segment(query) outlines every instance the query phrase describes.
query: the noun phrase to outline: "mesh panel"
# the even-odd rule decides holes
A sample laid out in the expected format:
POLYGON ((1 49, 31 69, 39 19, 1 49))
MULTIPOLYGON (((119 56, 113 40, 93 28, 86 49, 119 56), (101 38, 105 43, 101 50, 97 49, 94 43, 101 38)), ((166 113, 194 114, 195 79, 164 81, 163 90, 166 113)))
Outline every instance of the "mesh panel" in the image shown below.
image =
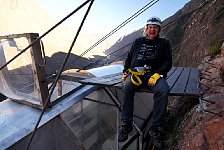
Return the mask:
MULTIPOLYGON (((27 51, 20 55, 20 56, 10 63, 0 71, 0 93, 1 93, 10 98, 18 100, 22 100, 26 99, 26 101, 29 101, 33 103, 39 103, 39 98, 38 93, 34 79, 34 74, 32 68, 32 61, 29 49, 27 51)), ((29 44, 26 38, 17 38, 16 41, 13 39, 1 40, 0 47, 0 66, 2 66, 16 55, 29 44)))

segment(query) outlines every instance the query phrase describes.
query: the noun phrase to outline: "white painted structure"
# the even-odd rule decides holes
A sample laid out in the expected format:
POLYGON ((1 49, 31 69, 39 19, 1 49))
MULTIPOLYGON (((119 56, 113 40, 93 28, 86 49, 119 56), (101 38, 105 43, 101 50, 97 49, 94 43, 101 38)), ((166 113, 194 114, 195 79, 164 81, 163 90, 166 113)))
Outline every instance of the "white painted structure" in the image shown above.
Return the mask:
MULTIPOLYGON (((84 131, 91 130, 93 133, 93 135, 89 135, 87 139, 79 142, 84 145, 86 149, 91 148, 91 146, 98 142, 97 138, 101 133, 102 128, 107 135, 107 129, 111 128, 114 129, 118 128, 118 122, 119 117, 118 108, 116 108, 112 99, 106 94, 104 90, 100 89, 97 90, 96 86, 87 85, 73 93, 46 111, 43 117, 39 126, 40 127, 51 122, 56 116, 61 115, 63 119, 70 128, 72 132, 78 139, 85 135, 89 133, 84 131), (80 120, 88 119, 92 123, 80 126, 80 120), (110 122, 105 129, 102 125, 102 121, 106 123, 110 122), (77 115, 84 118, 73 118, 77 115), (110 120, 110 117, 118 119, 110 120), (113 114, 108 116, 109 112, 113 114), (84 115, 80 115, 81 111, 84 115), (92 131, 96 129, 100 131, 92 131), (80 132, 75 130, 80 129, 80 132), (94 126, 101 126, 97 128, 94 126), (95 100, 94 102, 90 100, 95 100), (81 133, 85 134, 83 135, 79 133, 81 133), (87 98, 88 100, 84 100, 87 98)), ((21 143, 26 136, 32 132, 40 114, 41 110, 22 104, 12 101, 10 98, 0 103, 0 145, 0 149, 11 148, 9 147, 16 143, 21 143)), ((136 93, 135 108, 135 121, 137 125, 141 126, 146 118, 148 117, 152 109, 152 94, 144 93, 136 93)), ((97 77, 121 72, 123 69, 123 64, 116 64, 92 69, 86 71, 92 74, 97 77)), ((114 137, 117 133, 115 129, 114 132, 108 133, 108 136, 105 136, 105 141, 102 143, 97 143, 101 146, 102 150, 110 145, 114 150, 118 145, 116 138, 114 140, 114 137), (110 134, 115 134, 111 137, 109 136, 110 134)), ((121 90, 115 89, 117 95, 119 100, 121 100, 121 90)), ((63 84, 61 89, 66 89, 68 84, 63 84)), ((46 141, 47 139, 43 140, 46 141)))

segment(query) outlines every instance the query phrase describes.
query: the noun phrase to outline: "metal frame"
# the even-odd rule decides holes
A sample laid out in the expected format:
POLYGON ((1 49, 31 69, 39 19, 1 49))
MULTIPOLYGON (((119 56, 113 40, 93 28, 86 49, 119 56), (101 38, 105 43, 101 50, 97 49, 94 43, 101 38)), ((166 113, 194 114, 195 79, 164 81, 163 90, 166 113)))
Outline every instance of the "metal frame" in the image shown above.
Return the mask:
MULTIPOLYGON (((30 51, 32 59, 32 66, 34 73, 34 75, 38 91, 40 99, 41 99, 41 108, 43 108, 43 106, 45 103, 49 94, 48 87, 45 80, 46 78, 46 73, 45 68, 44 59, 42 55, 40 44, 40 42, 36 42, 32 47, 31 45, 30 51)), ((29 42, 29 44, 33 43, 39 36, 39 34, 35 33, 30 33, 28 37, 27 38, 29 42)), ((52 105, 51 104, 50 100, 48 103, 48 106, 52 105)))
MULTIPOLYGON (((31 102, 24 100, 14 100, 21 103, 35 107, 42 108, 49 94, 48 87, 47 83, 45 82, 46 78, 46 74, 44 61, 41 50, 40 42, 35 42, 30 48, 30 52, 32 60, 32 67, 34 75, 34 78, 40 100, 40 105, 36 104, 34 104, 31 102)), ((10 39, 21 38, 23 37, 27 39, 29 44, 33 43, 39 36, 39 34, 37 33, 25 33, 21 34, 14 34, 10 35, 0 36, 0 39, 10 39)), ((49 107, 51 104, 51 102, 49 102, 48 105, 49 107)))
MULTIPOLYGON (((133 140, 132 138, 127 141, 125 145, 122 146, 122 150, 124 148, 125 150, 125 146, 129 146, 137 137, 138 139, 138 143, 137 148, 140 150, 144 149, 143 148, 143 133, 136 123, 134 122, 133 121, 133 126, 137 132, 133 137, 133 140)), ((118 99, 108 87, 105 87, 103 88, 104 90, 115 104, 118 109, 117 116, 118 114, 117 123, 117 127, 118 125, 117 132, 117 138, 118 140, 119 128, 120 122, 120 118, 121 104, 118 99)), ((120 144, 119 146, 119 141, 117 147, 119 150, 120 144)), ((148 121, 149 120, 145 121, 148 122, 148 121)))

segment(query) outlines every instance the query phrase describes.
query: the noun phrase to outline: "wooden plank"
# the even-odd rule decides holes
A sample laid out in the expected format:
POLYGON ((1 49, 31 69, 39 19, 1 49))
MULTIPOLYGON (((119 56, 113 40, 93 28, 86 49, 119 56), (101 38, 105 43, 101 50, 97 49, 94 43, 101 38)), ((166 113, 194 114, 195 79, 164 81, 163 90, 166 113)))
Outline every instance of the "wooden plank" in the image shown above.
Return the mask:
POLYGON ((107 86, 111 86, 117 83, 121 82, 121 73, 116 73, 118 74, 109 75, 101 77, 96 77, 83 80, 79 81, 82 83, 87 84, 104 85, 107 86))
MULTIPOLYGON (((172 67, 170 71, 168 72, 167 76, 166 80, 167 79, 171 76, 172 76, 172 75, 176 70, 178 67, 172 67)), ((123 83, 121 81, 120 83, 113 85, 118 88, 122 88, 123 87, 123 83)), ((121 78, 121 77, 120 76, 120 78, 121 78)))
POLYGON ((177 80, 182 72, 184 68, 183 67, 179 67, 176 69, 175 70, 170 77, 166 79, 170 89, 172 89, 177 80))
POLYGON ((122 82, 121 77, 122 79, 122 75, 117 75, 115 79, 114 77, 110 82, 107 82, 108 85, 114 85, 122 82))
POLYGON ((108 86, 111 86, 117 83, 121 82, 121 77, 120 79, 121 73, 117 74, 116 74, 108 76, 101 78, 100 77, 95 79, 98 80, 94 83, 97 83, 108 86))
POLYGON ((186 93, 193 95, 198 95, 199 97, 200 93, 200 89, 198 88, 199 80, 199 69, 193 68, 191 68, 191 72, 189 76, 189 82, 187 84, 186 93))
POLYGON ((167 79, 175 72, 175 70, 179 67, 172 67, 171 69, 167 74, 166 80, 167 79))
POLYGON ((191 69, 189 68, 184 68, 181 73, 177 79, 174 83, 171 89, 170 90, 170 94, 180 95, 185 93, 187 84, 188 82, 191 69))
POLYGON ((8 35, 0 36, 0 39, 11 39, 24 37, 28 37, 32 34, 36 34, 34 33, 23 33, 21 34, 14 34, 8 35))
MULTIPOLYGON (((110 86, 113 85, 117 87, 121 87, 122 85, 121 79, 122 75, 122 73, 117 73, 119 74, 114 74, 101 77, 87 78, 89 79, 82 80, 79 82, 86 84, 91 84, 106 85, 110 86)), ((178 68, 176 67, 171 67, 173 68, 169 71, 168 76, 168 77, 172 75, 174 71, 178 68)))
MULTIPOLYGON (((178 67, 172 67, 170 71, 169 71, 167 75, 167 79, 166 79, 170 89, 170 94, 168 95, 175 96, 185 96, 183 95, 195 96, 199 95, 199 91, 197 87, 198 81, 198 77, 199 73, 198 69, 194 68, 178 67)), ((122 73, 118 73, 118 74, 109 75, 101 77, 90 78, 88 79, 82 80, 79 82, 86 84, 94 84, 104 86, 113 86, 117 88, 123 88, 123 84, 121 81, 122 73)), ((151 92, 150 90, 149 90, 143 89, 140 91, 151 92)))
MULTIPOLYGON (((43 82, 44 81, 46 77, 46 73, 45 69, 44 60, 42 54, 40 43, 41 42, 37 42, 30 47, 30 52, 33 64, 32 62, 31 66, 32 64, 32 69, 34 73, 35 83, 38 93, 40 101, 41 106, 43 109, 45 102, 46 104, 47 99, 49 94, 48 85, 43 82)), ((39 36, 39 34, 35 33, 31 33, 27 39, 29 43, 30 46, 32 42, 33 44, 34 42, 39 36)), ((49 100, 47 106, 51 106, 51 102, 49 100)))

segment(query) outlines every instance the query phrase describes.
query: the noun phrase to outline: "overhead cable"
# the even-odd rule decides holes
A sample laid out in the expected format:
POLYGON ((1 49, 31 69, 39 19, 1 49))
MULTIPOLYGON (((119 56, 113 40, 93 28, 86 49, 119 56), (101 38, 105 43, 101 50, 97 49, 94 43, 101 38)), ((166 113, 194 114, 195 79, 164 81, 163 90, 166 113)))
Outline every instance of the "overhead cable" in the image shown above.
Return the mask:
MULTIPOLYGON (((207 0, 207 1, 203 3, 195 9, 189 12, 185 15, 178 18, 162 26, 162 28, 164 28, 174 23, 187 17, 188 17, 195 12, 196 12, 197 15, 198 13, 198 12, 208 4, 212 2, 214 2, 214 0, 207 0)), ((186 41, 188 39, 194 35, 199 31, 205 28, 205 26, 203 26, 203 27, 199 29, 188 37, 183 40, 182 42, 173 48, 171 49, 175 49, 173 51, 174 54, 176 52, 176 48, 181 45, 181 43, 182 43, 186 41)), ((123 53, 122 55, 117 57, 117 59, 113 60, 111 63, 117 60, 121 57, 125 55, 123 53)), ((197 16, 195 15, 194 15, 189 22, 194 18, 197 16)), ((119 49, 114 52, 110 54, 108 55, 110 55, 118 51, 119 50, 121 49, 119 49)), ((130 43, 125 46, 123 47, 125 47, 133 43, 132 41, 131 43, 130 43)), ((219 16, 221 14, 220 12, 219 16)), ((214 21, 214 18, 213 19, 214 21)))
POLYGON ((86 50, 80 55, 78 56, 82 56, 80 57, 79 57, 70 62, 70 64, 73 64, 74 63, 79 59, 84 55, 90 51, 98 45, 109 37, 120 29, 135 18, 145 11, 149 8, 153 6, 153 5, 159 1, 160 0, 153 0, 151 1, 146 5, 140 9, 140 10, 135 13, 130 17, 123 22, 110 32, 94 44, 86 50))
POLYGON ((53 30, 62 23, 70 17, 79 10, 83 7, 89 2, 92 0, 88 0, 86 1, 82 4, 76 9, 60 21, 52 27, 42 35, 36 39, 30 44, 25 48, 22 50, 16 55, 2 66, 0 67, 0 71, 1 70, 14 60, 28 49, 34 45, 35 43, 39 41, 45 36, 53 30))
POLYGON ((89 12, 94 1, 95 0, 91 0, 88 8, 85 14, 81 23, 75 36, 70 47, 65 59, 59 71, 58 72, 58 73, 55 80, 52 84, 53 84, 52 89, 49 94, 45 103, 44 104, 43 108, 37 122, 33 132, 32 133, 26 148, 26 150, 28 150, 32 141, 33 138, 36 132, 40 122, 46 109, 51 97, 51 95, 52 95, 57 83, 66 63, 69 57, 73 47, 81 30, 86 19, 89 12))

